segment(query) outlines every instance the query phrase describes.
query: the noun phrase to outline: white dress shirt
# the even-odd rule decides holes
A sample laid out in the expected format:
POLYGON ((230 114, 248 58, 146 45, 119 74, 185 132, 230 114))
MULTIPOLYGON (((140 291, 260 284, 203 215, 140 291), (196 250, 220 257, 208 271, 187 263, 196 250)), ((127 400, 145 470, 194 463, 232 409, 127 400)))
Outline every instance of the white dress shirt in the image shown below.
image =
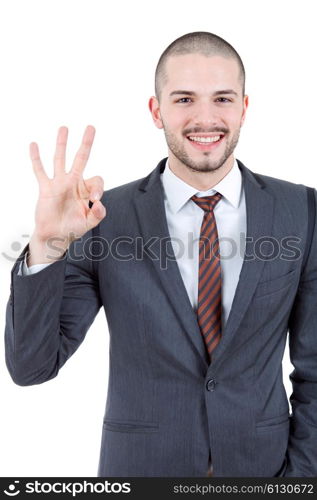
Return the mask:
POLYGON ((168 226, 177 263, 192 306, 196 311, 198 299, 199 238, 204 212, 195 202, 190 199, 194 194, 199 197, 211 195, 218 192, 223 196, 215 207, 214 212, 217 226, 220 250, 220 254, 222 285, 222 326, 224 326, 228 318, 238 281, 243 261, 245 247, 246 225, 246 205, 241 173, 235 159, 232 169, 217 185, 207 191, 199 191, 186 183, 174 174, 169 167, 168 162, 164 171, 161 175, 165 196, 165 208, 168 226))
MULTIPOLYGON (((174 252, 179 269, 192 306, 196 311, 198 299, 198 269, 199 265, 198 252, 198 244, 204 211, 194 202, 190 198, 194 195, 200 197, 214 194, 218 192, 223 196, 214 209, 218 233, 220 250, 222 285, 222 325, 224 326, 228 318, 242 265, 245 246, 246 224, 246 211, 244 191, 242 183, 242 175, 235 160, 234 165, 227 175, 216 185, 207 191, 198 191, 175 175, 169 167, 168 162, 161 178, 164 191, 164 201, 168 227, 174 252)), ((51 264, 38 264, 28 267, 25 256, 24 262, 20 264, 19 275, 27 275, 36 273, 51 264)))

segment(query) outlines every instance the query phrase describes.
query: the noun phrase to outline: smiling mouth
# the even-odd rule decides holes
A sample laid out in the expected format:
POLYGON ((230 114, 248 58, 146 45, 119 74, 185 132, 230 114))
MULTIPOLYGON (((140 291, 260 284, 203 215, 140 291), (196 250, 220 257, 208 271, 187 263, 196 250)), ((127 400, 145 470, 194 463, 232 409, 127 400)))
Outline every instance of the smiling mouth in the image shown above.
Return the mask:
POLYGON ((201 136, 188 136, 188 139, 192 141, 205 144, 206 143, 210 143, 217 142, 224 136, 222 135, 217 135, 215 136, 205 136, 207 137, 201 136))
POLYGON ((222 140, 224 136, 225 135, 221 133, 219 134, 209 135, 203 136, 205 135, 187 135, 187 139, 189 140, 194 147, 201 149, 211 149, 217 146, 222 140))

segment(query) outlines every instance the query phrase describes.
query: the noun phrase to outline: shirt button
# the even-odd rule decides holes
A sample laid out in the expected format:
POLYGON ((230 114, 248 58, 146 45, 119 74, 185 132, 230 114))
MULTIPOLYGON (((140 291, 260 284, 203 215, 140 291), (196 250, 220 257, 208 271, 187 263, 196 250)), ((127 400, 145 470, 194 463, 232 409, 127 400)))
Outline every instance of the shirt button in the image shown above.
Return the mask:
POLYGON ((206 389, 211 392, 215 390, 216 381, 213 379, 209 379, 206 384, 206 389))

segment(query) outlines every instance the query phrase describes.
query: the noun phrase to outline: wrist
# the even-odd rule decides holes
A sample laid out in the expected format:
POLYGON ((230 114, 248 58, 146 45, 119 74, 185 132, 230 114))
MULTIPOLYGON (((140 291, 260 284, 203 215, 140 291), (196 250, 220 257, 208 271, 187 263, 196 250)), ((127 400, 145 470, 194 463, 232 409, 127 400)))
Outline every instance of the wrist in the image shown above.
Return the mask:
POLYGON ((29 246, 29 251, 27 257, 27 265, 30 266, 37 264, 52 263, 56 261, 61 259, 64 255, 68 248, 69 244, 68 240, 61 238, 51 238, 47 239, 40 237, 35 231, 30 239, 29 246))

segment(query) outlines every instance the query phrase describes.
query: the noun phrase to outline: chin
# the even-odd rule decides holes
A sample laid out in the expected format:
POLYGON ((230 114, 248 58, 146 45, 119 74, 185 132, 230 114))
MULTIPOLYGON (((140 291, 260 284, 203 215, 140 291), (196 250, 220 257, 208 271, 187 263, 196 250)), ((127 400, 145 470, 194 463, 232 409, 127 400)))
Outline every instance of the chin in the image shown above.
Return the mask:
POLYGON ((210 173, 218 170, 223 164, 222 162, 221 164, 213 165, 202 165, 186 164, 187 167, 192 171, 204 173, 210 173))

